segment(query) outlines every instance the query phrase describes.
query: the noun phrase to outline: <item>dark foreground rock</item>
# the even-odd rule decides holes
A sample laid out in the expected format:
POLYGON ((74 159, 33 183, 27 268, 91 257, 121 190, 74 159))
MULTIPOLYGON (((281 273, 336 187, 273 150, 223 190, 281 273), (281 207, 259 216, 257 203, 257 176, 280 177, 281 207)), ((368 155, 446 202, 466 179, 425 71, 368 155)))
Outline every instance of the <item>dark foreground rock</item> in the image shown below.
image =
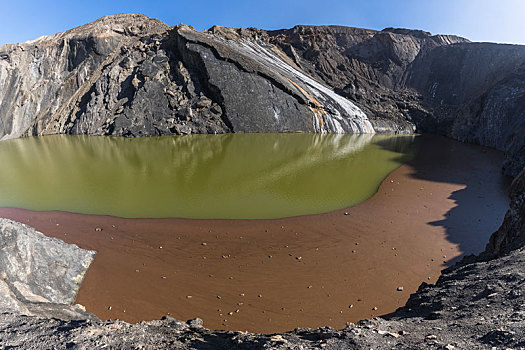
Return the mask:
POLYGON ((514 180, 509 190, 511 200, 510 207, 505 216, 504 221, 500 228, 491 237, 484 253, 490 257, 501 256, 515 249, 525 246, 525 167, 514 180))

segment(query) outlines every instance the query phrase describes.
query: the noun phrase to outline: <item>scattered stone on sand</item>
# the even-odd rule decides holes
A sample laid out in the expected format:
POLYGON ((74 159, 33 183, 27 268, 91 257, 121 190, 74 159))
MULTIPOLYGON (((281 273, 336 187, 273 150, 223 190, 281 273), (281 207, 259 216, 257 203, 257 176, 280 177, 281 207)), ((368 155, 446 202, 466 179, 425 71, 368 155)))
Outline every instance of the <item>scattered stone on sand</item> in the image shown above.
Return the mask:
POLYGON ((386 336, 390 336, 396 338, 398 338, 400 335, 396 333, 390 332, 389 331, 377 330, 378 334, 386 336))
POLYGON ((399 286, 398 288, 397 286, 397 291, 403 291, 404 290, 403 286, 399 286))
POLYGON ((191 327, 197 327, 199 328, 203 326, 203 320, 199 318, 195 318, 190 320, 187 322, 191 327))

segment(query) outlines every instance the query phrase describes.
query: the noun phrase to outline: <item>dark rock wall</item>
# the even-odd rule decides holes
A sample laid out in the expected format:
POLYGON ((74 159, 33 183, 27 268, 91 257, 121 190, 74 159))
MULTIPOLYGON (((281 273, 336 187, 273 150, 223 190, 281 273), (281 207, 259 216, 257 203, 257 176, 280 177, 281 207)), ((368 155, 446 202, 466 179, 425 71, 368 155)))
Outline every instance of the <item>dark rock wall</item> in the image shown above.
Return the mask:
POLYGON ((506 154, 504 172, 515 177, 525 165, 525 138, 522 134, 525 130, 525 46, 482 43, 462 43, 437 48, 417 58, 408 69, 406 85, 419 91, 423 99, 421 103, 430 113, 414 121, 421 131, 439 132, 461 141, 479 144, 504 150, 506 154))
MULTIPOLYGON (((126 136, 144 136, 168 134, 242 132, 375 132, 366 115, 350 101, 306 76, 296 67, 291 67, 284 53, 274 50, 270 44, 260 41, 251 41, 251 47, 241 38, 229 41, 209 33, 199 33, 187 26, 179 26, 171 29, 158 21, 139 15, 118 15, 103 18, 88 25, 29 43, 3 46, 0 64, 0 138, 4 139, 23 136, 63 133, 126 136)), ((407 124, 407 130, 412 131, 411 124, 407 124)))
POLYGON ((268 78, 270 72, 256 74, 265 68, 231 50, 223 44, 184 26, 173 30, 173 52, 179 55, 184 65, 198 78, 198 82, 202 89, 215 100, 223 113, 222 117, 224 122, 232 132, 260 132, 264 129, 268 132, 287 132, 300 131, 315 132, 311 117, 311 111, 307 108, 305 99, 299 102, 293 94, 279 87, 268 78), (282 109, 285 115, 275 118, 276 113, 282 109))
POLYGON ((65 32, 22 44, 8 44, 0 48, 4 58, 0 60, 0 139, 19 137, 25 135, 33 135, 51 133, 67 133, 68 115, 91 90, 92 85, 100 75, 100 72, 111 59, 120 54, 120 46, 137 36, 146 33, 153 33, 165 30, 167 26, 159 21, 139 15, 118 15, 100 19, 87 25, 65 32))
POLYGON ((408 66, 420 55, 436 47, 458 42, 467 42, 467 40, 456 36, 432 36, 427 32, 397 29, 386 29, 380 32, 371 30, 334 26, 297 26, 291 29, 268 32, 269 41, 281 47, 303 70, 332 87, 340 94, 358 103, 372 118, 392 120, 401 125, 411 120, 410 106, 418 110, 418 94, 412 91, 406 91, 404 84, 404 76, 408 66))
POLYGON ((201 85, 221 102, 225 116, 234 131, 245 132, 336 132, 373 133, 373 128, 368 118, 356 105, 315 80, 305 73, 276 46, 251 34, 243 35, 231 28, 214 27, 209 33, 199 33, 187 26, 182 25, 175 28, 172 33, 183 62, 200 77, 201 85))

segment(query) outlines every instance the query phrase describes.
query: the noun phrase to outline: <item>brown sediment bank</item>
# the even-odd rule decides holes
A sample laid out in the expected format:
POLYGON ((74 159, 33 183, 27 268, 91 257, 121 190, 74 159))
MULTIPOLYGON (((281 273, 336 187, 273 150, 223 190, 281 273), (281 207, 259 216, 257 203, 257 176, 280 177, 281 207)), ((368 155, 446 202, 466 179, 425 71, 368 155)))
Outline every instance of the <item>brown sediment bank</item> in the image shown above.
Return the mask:
POLYGON ((178 319, 202 318, 207 328, 273 332, 289 330, 297 327, 342 326, 346 323, 387 313, 402 305, 421 283, 435 281, 441 269, 463 254, 479 252, 502 221, 508 202, 505 193, 505 179, 500 174, 502 153, 437 137, 425 137, 416 159, 390 174, 373 197, 359 205, 325 214, 270 220, 129 219, 58 212, 37 212, 7 208, 0 209, 0 216, 26 223, 47 234, 98 252, 78 295, 77 301, 102 319, 121 319, 132 322, 154 319, 169 314, 178 319))

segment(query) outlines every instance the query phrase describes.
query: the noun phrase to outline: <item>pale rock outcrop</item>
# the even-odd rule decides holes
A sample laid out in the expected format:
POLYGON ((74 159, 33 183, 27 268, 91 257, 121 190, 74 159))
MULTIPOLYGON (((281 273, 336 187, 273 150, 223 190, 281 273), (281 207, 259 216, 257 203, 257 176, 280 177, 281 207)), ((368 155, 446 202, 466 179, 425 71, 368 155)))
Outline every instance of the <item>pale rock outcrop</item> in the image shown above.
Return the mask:
POLYGON ((26 225, 9 220, 0 218, 0 311, 26 315, 53 317, 64 319, 80 319, 93 318, 79 306, 72 306, 81 283, 95 255, 95 251, 87 251, 54 238, 48 238, 41 233, 26 225))

